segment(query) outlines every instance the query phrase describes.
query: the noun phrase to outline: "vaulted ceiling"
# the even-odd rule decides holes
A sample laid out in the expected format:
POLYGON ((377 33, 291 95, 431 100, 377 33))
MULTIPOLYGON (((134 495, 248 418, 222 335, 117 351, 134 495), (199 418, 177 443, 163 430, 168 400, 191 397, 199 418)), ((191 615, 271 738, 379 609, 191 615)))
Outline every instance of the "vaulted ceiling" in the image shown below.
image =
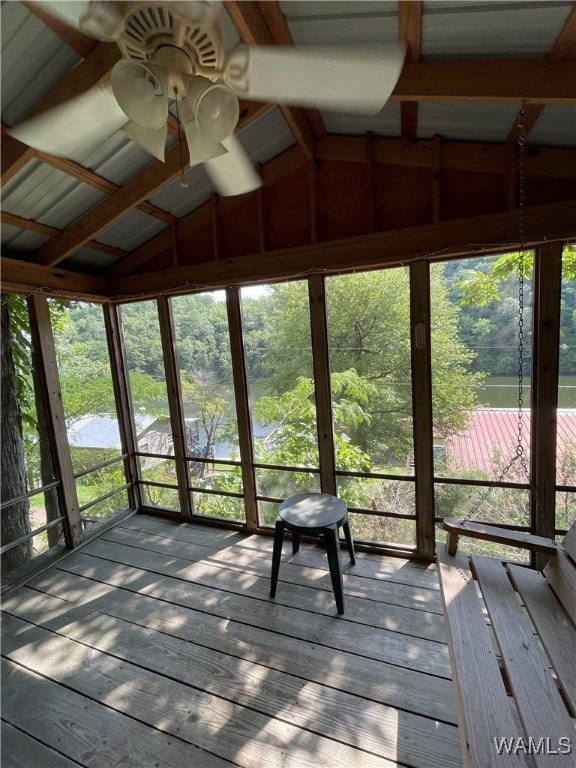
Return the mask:
POLYGON ((2 2, 2 283, 5 290, 45 289, 65 294, 122 298, 207 286, 275 279, 320 270, 342 270, 443 253, 452 254, 518 242, 520 198, 523 202, 523 227, 527 242, 576 236, 576 3, 563 1, 391 0, 255 2, 226 0, 217 4, 227 50, 242 41, 251 45, 364 44, 403 42, 408 47, 404 68, 390 100, 378 115, 370 117, 243 101, 237 134, 265 183, 258 191, 234 197, 219 197, 201 166, 187 170, 188 188, 180 186, 181 156, 172 119, 165 163, 157 161, 117 131, 74 161, 29 148, 6 133, 6 129, 107 79, 121 52, 115 44, 93 41, 47 14, 42 2, 2 2))

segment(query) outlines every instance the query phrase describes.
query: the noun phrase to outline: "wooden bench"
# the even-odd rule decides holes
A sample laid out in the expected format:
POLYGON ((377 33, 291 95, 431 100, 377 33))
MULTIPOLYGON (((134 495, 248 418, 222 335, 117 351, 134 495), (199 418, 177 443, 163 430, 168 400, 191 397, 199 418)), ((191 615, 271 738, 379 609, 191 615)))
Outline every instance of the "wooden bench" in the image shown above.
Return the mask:
POLYGON ((464 765, 485 768, 512 766, 576 768, 576 522, 562 544, 493 527, 447 520, 448 545, 438 544, 438 564, 464 765), (467 556, 456 551, 459 536, 473 536, 546 552, 552 556, 543 573, 518 565, 483 556, 467 556))

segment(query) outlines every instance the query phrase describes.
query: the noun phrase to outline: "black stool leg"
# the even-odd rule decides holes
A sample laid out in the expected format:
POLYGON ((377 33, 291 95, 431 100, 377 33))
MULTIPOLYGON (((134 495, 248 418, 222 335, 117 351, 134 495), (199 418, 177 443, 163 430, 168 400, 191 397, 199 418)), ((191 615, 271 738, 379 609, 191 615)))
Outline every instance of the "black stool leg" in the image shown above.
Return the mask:
POLYGON ((334 525, 323 529, 326 545, 327 555, 332 583, 335 596, 338 613, 343 615, 344 611, 343 581, 342 577, 339 553, 339 547, 338 526, 334 525))
POLYGON ((283 520, 277 519, 275 526, 275 531, 273 547, 272 568, 271 580, 270 597, 274 597, 276 592, 277 583, 281 557, 285 526, 283 520))
POLYGON ((292 550, 293 554, 295 554, 299 551, 300 543, 300 533, 293 529, 292 530, 292 550))
POLYGON ((349 521, 347 520, 343 523, 343 528, 346 540, 351 561, 353 565, 356 563, 354 545, 350 530, 349 521))

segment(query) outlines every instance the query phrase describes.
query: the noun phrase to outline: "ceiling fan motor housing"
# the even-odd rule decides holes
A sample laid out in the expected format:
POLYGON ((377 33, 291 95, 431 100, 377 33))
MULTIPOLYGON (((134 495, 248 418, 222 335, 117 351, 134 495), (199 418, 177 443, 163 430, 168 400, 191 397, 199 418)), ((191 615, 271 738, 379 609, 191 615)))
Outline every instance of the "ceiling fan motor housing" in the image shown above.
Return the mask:
POLYGON ((178 3, 150 3, 132 2, 124 5, 125 11, 123 33, 117 42, 122 54, 127 58, 142 62, 152 62, 165 67, 173 58, 175 66, 168 69, 185 74, 192 74, 201 69, 203 76, 216 80, 224 62, 224 49, 221 30, 217 16, 208 3, 200 2, 178 3), (213 69, 214 73, 213 79, 209 76, 213 69))

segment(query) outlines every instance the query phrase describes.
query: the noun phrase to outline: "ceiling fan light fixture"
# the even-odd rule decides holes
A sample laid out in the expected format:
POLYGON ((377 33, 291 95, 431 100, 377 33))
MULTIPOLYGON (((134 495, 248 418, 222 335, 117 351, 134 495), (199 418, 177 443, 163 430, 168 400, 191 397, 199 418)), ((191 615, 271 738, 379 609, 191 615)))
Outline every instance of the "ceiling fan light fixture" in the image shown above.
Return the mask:
POLYGON ((196 125, 198 134, 205 140, 218 143, 223 141, 235 130, 239 117, 239 106, 237 97, 228 86, 221 84, 215 84, 207 78, 198 75, 187 77, 185 82, 186 94, 192 114, 192 121, 196 125))
POLYGON ((167 122, 158 129, 150 129, 143 127, 130 120, 121 130, 133 141, 159 160, 165 162, 165 149, 167 134, 167 122))
POLYGON ((165 124, 168 116, 167 74, 163 69, 152 64, 123 59, 114 65, 111 78, 113 93, 119 105, 130 120, 144 128, 152 130, 159 130, 165 124))

